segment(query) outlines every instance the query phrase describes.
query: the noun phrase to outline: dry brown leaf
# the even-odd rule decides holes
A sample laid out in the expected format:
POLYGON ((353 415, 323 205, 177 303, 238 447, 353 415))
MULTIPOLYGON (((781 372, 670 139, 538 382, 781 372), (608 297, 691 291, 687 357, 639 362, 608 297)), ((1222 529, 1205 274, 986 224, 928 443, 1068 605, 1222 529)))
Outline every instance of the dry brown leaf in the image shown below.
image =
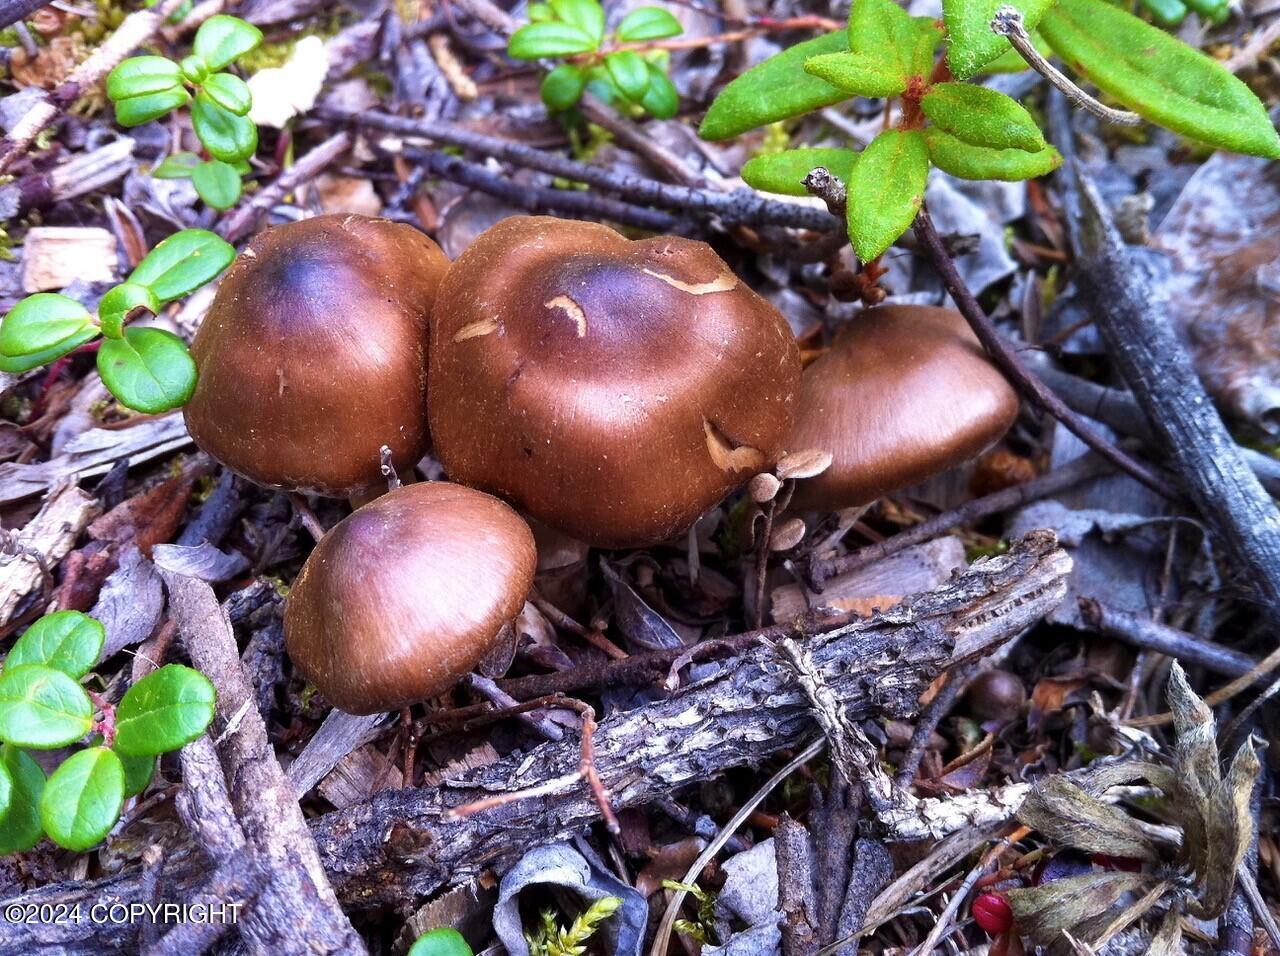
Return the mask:
POLYGON ((1045 779, 1033 789, 1017 813, 1018 819, 1056 842, 1090 852, 1154 862, 1159 859, 1158 851, 1135 821, 1120 808, 1103 803, 1063 776, 1053 776, 1045 779))
POLYGON ((1040 945, 1051 947, 1058 952, 1070 950, 1071 945, 1064 934, 1069 932, 1074 938, 1088 946, 1095 933, 1101 933, 1109 922, 1109 912, 1116 902, 1128 892, 1145 890, 1153 883, 1152 877, 1126 872, 1088 874, 1056 881, 1036 887, 1009 890, 1006 894, 1019 930, 1040 945))

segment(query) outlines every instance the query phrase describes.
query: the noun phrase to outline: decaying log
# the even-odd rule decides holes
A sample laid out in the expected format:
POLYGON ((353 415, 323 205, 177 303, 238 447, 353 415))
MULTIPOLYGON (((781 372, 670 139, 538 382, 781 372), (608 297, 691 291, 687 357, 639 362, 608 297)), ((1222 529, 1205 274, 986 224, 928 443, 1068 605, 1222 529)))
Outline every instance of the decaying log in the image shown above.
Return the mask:
MULTIPOLYGON (((569 736, 465 773, 436 787, 384 791, 365 804, 325 815, 310 823, 321 861, 336 892, 349 909, 409 904, 413 899, 519 857, 531 847, 577 833, 599 819, 599 808, 586 786, 576 783, 548 796, 511 802, 459 819, 446 818, 448 809, 493 796, 516 793, 576 771, 580 757, 579 741, 569 736)), ((911 716, 921 692, 942 669, 984 656, 1038 620, 1064 598, 1070 560, 1050 532, 1033 532, 1003 556, 979 561, 942 588, 910 598, 889 612, 812 637, 804 644, 836 700, 853 720, 911 716)), ((804 746, 818 732, 808 701, 775 648, 762 645, 724 662, 717 674, 682 688, 668 698, 613 715, 601 723, 595 735, 595 764, 617 807, 640 806, 744 764, 757 764, 782 751, 804 746)), ((1026 792, 1026 784, 1011 789, 938 800, 915 801, 884 821, 886 839, 916 839, 1010 816, 1026 792)), ((132 900, 141 892, 141 877, 135 872, 104 881, 45 887, 20 899, 67 902, 96 899, 101 892, 132 900)), ((178 614, 188 643, 198 643, 210 620, 221 626, 222 614, 206 606, 198 613, 178 614)), ((195 864, 187 860, 166 868, 164 880, 178 892, 193 892, 195 864)), ((0 922, 0 952, 29 940, 25 928, 0 922)), ((110 928, 113 935, 103 948, 120 944, 119 928, 110 928)))

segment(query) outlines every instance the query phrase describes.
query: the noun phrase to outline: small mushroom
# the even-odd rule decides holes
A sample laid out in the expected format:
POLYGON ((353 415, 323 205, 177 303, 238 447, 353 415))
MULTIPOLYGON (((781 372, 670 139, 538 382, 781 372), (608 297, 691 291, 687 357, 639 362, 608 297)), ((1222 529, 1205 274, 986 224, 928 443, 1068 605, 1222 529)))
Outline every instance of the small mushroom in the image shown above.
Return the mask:
POLYGON ((832 454, 832 465, 817 476, 797 482, 793 506, 810 510, 834 510, 866 504, 881 496, 918 483, 978 456, 1009 430, 1018 413, 1018 395, 987 357, 961 315, 948 309, 909 305, 875 307, 856 316, 824 353, 805 370, 796 427, 790 441, 791 447, 828 449, 832 454))
POLYGON ((355 715, 397 709, 445 692, 474 668, 497 642, 503 629, 519 614, 533 580, 537 556, 531 529, 508 505, 482 492, 443 481, 402 486, 359 508, 331 529, 309 555, 290 592, 284 618, 286 648, 296 667, 336 706, 355 715))
POLYGON ((450 478, 507 497, 533 516, 593 545, 615 547, 656 543, 688 528, 702 513, 778 459, 789 433, 801 374, 797 344, 784 318, 736 277, 704 242, 665 237, 633 242, 598 224, 541 217, 511 217, 486 230, 456 261, 443 281, 433 320, 429 383, 433 444, 450 478))
POLYGON ((384 485, 379 447, 390 446, 393 466, 407 472, 424 455, 428 444, 425 381, 429 314, 448 261, 433 241, 409 225, 355 215, 325 215, 269 229, 255 237, 228 271, 191 346, 200 376, 193 396, 183 412, 194 442, 233 471, 268 487, 342 497, 354 496, 384 485))

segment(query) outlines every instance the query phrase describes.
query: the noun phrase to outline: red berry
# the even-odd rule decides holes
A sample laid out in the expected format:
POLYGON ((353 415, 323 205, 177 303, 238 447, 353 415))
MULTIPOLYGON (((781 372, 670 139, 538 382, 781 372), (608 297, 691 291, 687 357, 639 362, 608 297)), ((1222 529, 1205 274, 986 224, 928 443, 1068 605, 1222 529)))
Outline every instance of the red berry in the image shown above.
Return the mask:
POLYGON ((1003 896, 993 893, 983 893, 976 897, 972 905, 972 914, 979 927, 991 935, 995 936, 1009 931, 1013 924, 1013 915, 1010 905, 1003 896))

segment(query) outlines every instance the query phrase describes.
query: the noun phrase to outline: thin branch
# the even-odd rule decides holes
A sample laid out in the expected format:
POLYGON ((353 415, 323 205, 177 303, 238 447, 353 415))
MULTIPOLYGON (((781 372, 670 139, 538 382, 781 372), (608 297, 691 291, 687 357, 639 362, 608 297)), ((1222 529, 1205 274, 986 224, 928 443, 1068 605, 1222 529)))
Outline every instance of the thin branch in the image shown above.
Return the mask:
POLYGON ((1069 78, 1050 63, 1035 47, 1026 29, 1021 12, 1014 7, 1005 5, 999 8, 990 24, 991 30, 998 35, 1006 37, 1028 65, 1064 94, 1073 104, 1107 123, 1128 126, 1141 125, 1142 117, 1133 112, 1114 109, 1103 104, 1080 88, 1069 78))
POLYGON ((1237 677, 1249 672, 1259 662, 1248 655, 1199 638, 1195 635, 1119 609, 1108 607, 1095 599, 1082 597, 1078 599, 1082 619, 1088 626, 1107 636, 1115 637, 1132 645, 1175 657, 1185 665, 1198 665, 1223 675, 1237 677))
POLYGON ((1097 453, 1165 498, 1176 499, 1180 497, 1178 489, 1157 472, 1134 459, 1107 439, 1083 418, 1073 411, 1033 374, 1024 365, 1013 348, 997 331, 965 283, 934 226, 928 210, 922 207, 914 223, 915 234, 930 257, 947 290, 994 362, 1020 392, 1059 421, 1097 453))
POLYGON ((343 130, 312 149, 293 166, 281 173, 274 182, 259 191, 248 200, 226 214, 216 230, 225 239, 233 243, 252 231, 261 215, 279 202, 290 192, 319 175, 326 167, 347 151, 351 144, 351 135, 343 130))

